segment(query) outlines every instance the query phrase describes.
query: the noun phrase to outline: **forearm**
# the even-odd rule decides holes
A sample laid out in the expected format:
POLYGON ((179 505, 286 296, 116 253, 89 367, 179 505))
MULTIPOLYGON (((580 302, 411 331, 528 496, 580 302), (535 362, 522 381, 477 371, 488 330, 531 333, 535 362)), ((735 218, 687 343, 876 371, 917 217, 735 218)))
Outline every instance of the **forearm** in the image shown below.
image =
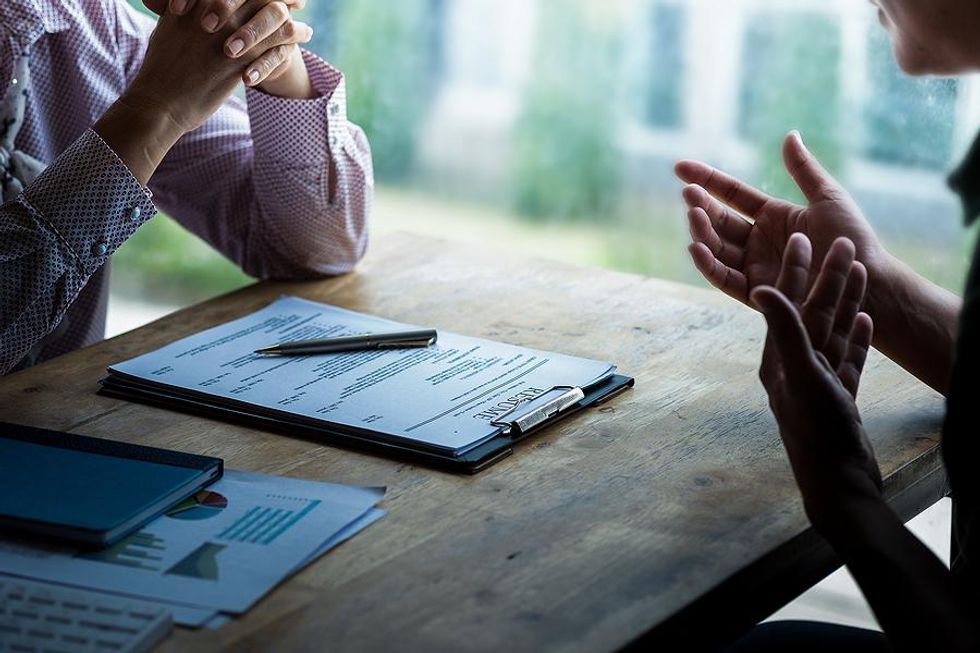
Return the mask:
POLYGON ((962 306, 961 298, 929 281, 889 254, 885 254, 880 265, 869 268, 869 289, 866 309, 875 322, 874 346, 915 376, 941 393, 946 394, 952 366, 959 314, 962 306))
POLYGON ((881 499, 864 497, 850 501, 846 510, 830 525, 820 529, 834 547, 857 581, 891 643, 898 651, 975 651, 977 627, 958 600, 949 570, 906 528, 892 510, 881 499))
POLYGON ((247 107, 234 97, 201 128, 183 138, 165 159, 151 185, 160 208, 237 263, 250 275, 262 278, 301 279, 348 272, 360 258, 365 248, 373 187, 371 153, 362 131, 347 121, 341 73, 310 53, 304 53, 317 97, 307 100, 277 98, 253 88, 246 91, 247 107))

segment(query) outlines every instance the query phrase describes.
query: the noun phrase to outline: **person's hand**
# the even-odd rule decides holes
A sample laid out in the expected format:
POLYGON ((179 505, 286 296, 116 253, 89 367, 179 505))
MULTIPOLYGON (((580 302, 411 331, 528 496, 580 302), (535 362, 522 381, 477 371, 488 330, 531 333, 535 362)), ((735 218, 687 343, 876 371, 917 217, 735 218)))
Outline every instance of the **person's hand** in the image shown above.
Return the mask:
POLYGON ((242 73, 241 78, 247 86, 257 86, 267 93, 287 97, 304 98, 313 96, 312 87, 298 45, 309 41, 312 36, 312 27, 293 18, 291 12, 303 8, 307 0, 144 0, 144 4, 152 11, 162 16, 167 13, 177 16, 193 16, 206 33, 225 33, 223 44, 225 54, 230 58, 252 62, 242 73), (248 17, 248 21, 241 21, 242 15, 248 17))
POLYGON ((766 317, 768 332, 760 374, 808 514, 817 531, 830 532, 848 510, 865 499, 880 500, 881 476, 855 402, 861 375, 871 342, 873 327, 871 318, 860 310, 868 279, 863 265, 855 260, 854 243, 845 238, 833 241, 809 293, 808 288, 812 255, 811 243, 800 233, 787 238, 782 263, 775 285, 754 287, 749 299, 766 317))
POLYGON ((783 153, 786 168, 808 201, 807 207, 774 198, 704 163, 686 160, 678 162, 674 171, 687 185, 682 195, 689 207, 688 219, 693 242, 689 248, 696 267, 710 283, 732 297, 751 306, 749 296, 754 288, 775 283, 790 234, 798 232, 805 234, 812 243, 816 260, 823 260, 835 239, 847 236, 857 247, 857 259, 874 272, 885 253, 872 229, 851 197, 823 168, 805 146, 798 132, 793 132, 784 140, 783 153))
MULTIPOLYGON (((199 28, 199 16, 193 13, 178 16, 168 11, 162 15, 152 36, 141 68, 120 101, 137 111, 163 115, 183 133, 194 130, 219 108, 243 78, 254 84, 265 79, 287 60, 294 42, 309 38, 309 28, 282 18, 284 4, 267 0, 248 0, 222 26, 215 35, 199 28), (258 40, 238 57, 230 57, 225 53, 226 43, 243 26, 256 24, 268 31, 271 13, 281 18, 270 36, 261 31, 253 31, 258 40), (283 25, 292 25, 289 30, 281 29, 283 25)), ((202 2, 199 11, 208 8, 202 2)))

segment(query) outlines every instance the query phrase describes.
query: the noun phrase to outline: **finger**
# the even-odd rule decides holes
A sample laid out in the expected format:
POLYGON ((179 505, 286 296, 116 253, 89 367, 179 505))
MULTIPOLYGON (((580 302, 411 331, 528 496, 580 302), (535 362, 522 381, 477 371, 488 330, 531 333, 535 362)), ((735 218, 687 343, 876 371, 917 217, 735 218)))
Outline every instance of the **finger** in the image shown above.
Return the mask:
POLYGON ((227 22, 248 0, 198 0, 197 4, 201 15, 201 25, 204 30, 211 33, 216 32, 224 26, 227 22))
POLYGON ((722 239, 715 230, 707 214, 702 208, 694 208, 688 212, 689 225, 691 236, 694 241, 705 244, 716 258, 726 265, 740 270, 744 259, 744 250, 722 239))
POLYGON ((675 174, 683 181, 689 184, 695 184, 703 188, 712 196, 725 204, 734 208, 749 217, 754 218, 765 205, 770 202, 771 198, 760 191, 721 171, 701 162, 686 160, 681 160, 675 166, 675 174))
POLYGON ((781 377, 782 371, 779 365, 779 358, 775 351, 775 345, 773 339, 768 335, 766 336, 759 372, 759 378, 767 393, 771 393, 781 382, 781 377))
POLYGON ((269 74, 264 81, 268 81, 276 79, 280 77, 288 71, 290 67, 291 63, 290 58, 286 58, 288 59, 282 63, 269 74))
POLYGON ((855 258, 855 247, 848 238, 838 238, 832 245, 825 258, 809 296, 803 306, 802 313, 811 341, 816 350, 823 351, 833 329, 839 307, 855 258))
POLYGON ((861 376, 863 372, 873 337, 873 321, 866 313, 859 313, 855 319, 853 328, 850 335, 844 357, 838 368, 838 376, 844 386, 853 398, 857 397, 861 376))
POLYGON ((837 312, 833 329, 823 350, 832 368, 836 370, 845 355, 848 342, 854 323, 863 303, 867 286, 867 271, 863 264, 855 260, 852 266, 837 312))
POLYGON ((168 0, 143 0, 143 3, 146 8, 158 16, 162 16, 164 12, 168 10, 168 0))
POLYGON ((690 208, 701 208, 708 216, 716 231, 724 238, 739 246, 743 246, 748 239, 752 229, 752 224, 748 221, 735 213, 713 198, 701 187, 693 184, 685 187, 681 194, 690 208))
POLYGON ((243 75, 243 80, 246 85, 253 87, 260 84, 268 78, 270 74, 283 64, 288 62, 296 45, 290 44, 286 44, 273 47, 266 51, 257 59, 249 65, 243 75))
POLYGON ((225 53, 229 56, 235 58, 251 53, 256 55, 276 45, 301 42, 295 39, 306 36, 306 30, 312 35, 312 29, 305 24, 292 21, 289 9, 285 3, 276 1, 268 4, 226 39, 224 46, 225 53), (266 46, 261 49, 255 46, 266 46), (272 39, 275 34, 278 38, 272 39))
POLYGON ((725 265, 720 260, 716 259, 707 246, 702 243, 692 243, 688 248, 697 269, 713 286, 737 300, 746 303, 748 299, 748 284, 745 275, 741 272, 725 265))
POLYGON ((794 181, 808 201, 812 203, 828 199, 835 199, 841 194, 840 187, 836 181, 823 167, 816 158, 806 147, 799 132, 794 130, 785 138, 783 146, 783 156, 785 167, 794 181))
POLYGON ((783 253, 783 260, 779 276, 775 287, 786 296, 794 305, 799 306, 804 302, 809 279, 812 254, 812 247, 808 238, 803 233, 794 233, 789 238, 783 253))
POLYGON ((775 288, 767 286, 761 286, 754 289, 750 296, 751 302, 764 314, 768 327, 767 337, 771 338, 775 356, 779 358, 780 366, 786 379, 802 378, 814 372, 816 362, 810 342, 799 311, 784 294, 775 288))
POLYGON ((298 11, 304 9, 306 5, 306 0, 285 0, 291 11, 298 11))

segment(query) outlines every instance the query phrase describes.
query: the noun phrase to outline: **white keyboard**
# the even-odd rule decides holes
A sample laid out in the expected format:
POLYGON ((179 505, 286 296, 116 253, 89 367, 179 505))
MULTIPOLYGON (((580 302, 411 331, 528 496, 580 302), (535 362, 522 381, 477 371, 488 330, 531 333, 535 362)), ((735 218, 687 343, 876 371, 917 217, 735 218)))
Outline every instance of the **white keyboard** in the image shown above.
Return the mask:
POLYGON ((0 575, 0 653, 128 653, 149 651, 172 631, 171 614, 165 607, 126 598, 0 575))

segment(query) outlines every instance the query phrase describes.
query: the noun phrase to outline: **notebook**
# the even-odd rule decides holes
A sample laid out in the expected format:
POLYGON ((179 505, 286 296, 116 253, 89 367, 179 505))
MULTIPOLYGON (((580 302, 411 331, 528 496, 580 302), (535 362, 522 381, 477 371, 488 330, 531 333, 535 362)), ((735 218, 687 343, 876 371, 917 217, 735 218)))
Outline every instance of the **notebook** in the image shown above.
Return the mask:
POLYGON ((0 422, 0 528, 69 541, 89 547, 106 547, 133 532, 169 508, 221 477, 224 463, 219 459, 0 422))

